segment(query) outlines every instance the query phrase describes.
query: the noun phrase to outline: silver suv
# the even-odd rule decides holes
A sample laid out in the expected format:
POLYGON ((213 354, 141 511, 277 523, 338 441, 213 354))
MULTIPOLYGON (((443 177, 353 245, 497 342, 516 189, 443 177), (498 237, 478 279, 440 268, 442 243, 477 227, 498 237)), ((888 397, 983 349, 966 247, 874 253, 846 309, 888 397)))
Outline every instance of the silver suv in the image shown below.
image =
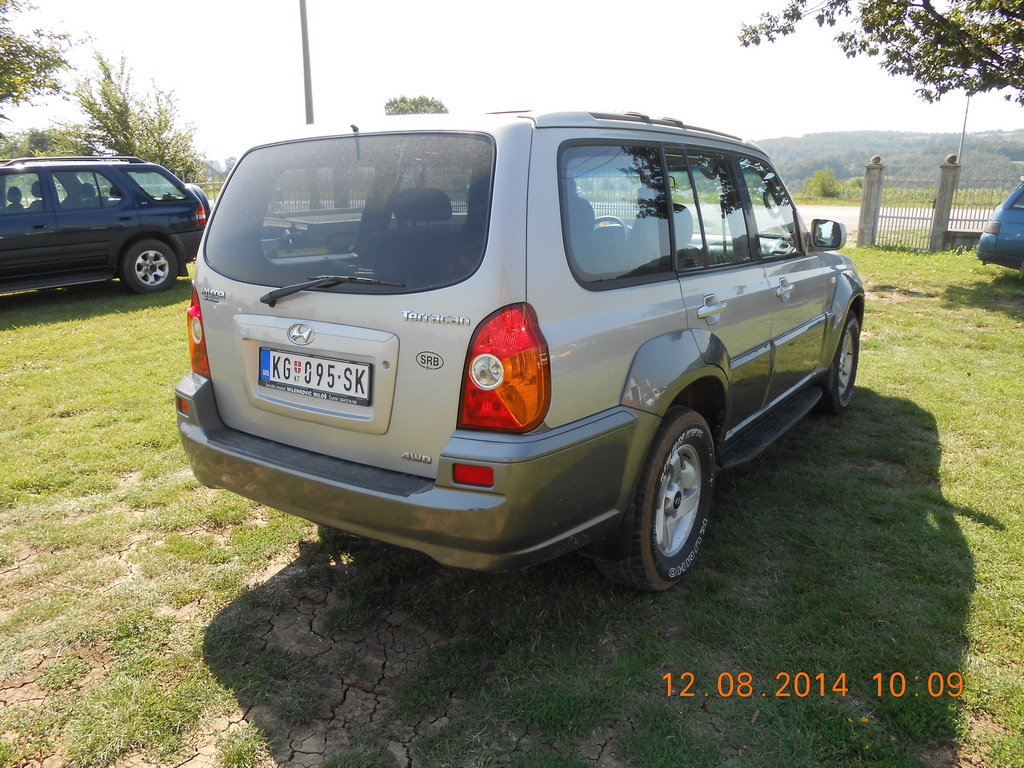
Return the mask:
POLYGON ((846 410, 853 394, 865 294, 852 262, 838 252, 847 234, 840 223, 816 219, 807 229, 767 157, 754 145, 720 133, 635 114, 515 113, 468 120, 445 116, 388 117, 381 129, 256 147, 239 160, 211 217, 197 266, 189 322, 192 371, 177 386, 178 426, 197 479, 333 528, 415 549, 451 566, 493 571, 524 566, 576 549, 594 558, 603 573, 638 589, 665 590, 690 567, 706 536, 716 472, 750 459, 814 407, 833 414, 846 410))

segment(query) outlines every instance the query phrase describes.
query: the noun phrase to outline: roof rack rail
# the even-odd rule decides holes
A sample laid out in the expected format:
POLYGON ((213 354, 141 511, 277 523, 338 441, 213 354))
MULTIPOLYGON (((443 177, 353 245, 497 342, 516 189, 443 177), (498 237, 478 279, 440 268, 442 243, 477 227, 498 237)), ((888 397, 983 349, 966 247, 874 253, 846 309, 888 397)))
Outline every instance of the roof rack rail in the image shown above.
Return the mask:
POLYGON ((686 130, 724 137, 742 142, 741 137, 728 133, 687 124, 675 118, 665 117, 653 119, 648 116, 638 112, 614 113, 605 113, 591 112, 591 116, 596 119, 641 122, 653 125, 662 125, 680 128, 686 130))
POLYGON ((115 162, 142 163, 147 162, 135 156, 121 156, 96 155, 92 156, 30 156, 17 158, 9 160, 2 164, 6 166, 29 163, 33 164, 55 162, 53 163, 66 162, 115 162))

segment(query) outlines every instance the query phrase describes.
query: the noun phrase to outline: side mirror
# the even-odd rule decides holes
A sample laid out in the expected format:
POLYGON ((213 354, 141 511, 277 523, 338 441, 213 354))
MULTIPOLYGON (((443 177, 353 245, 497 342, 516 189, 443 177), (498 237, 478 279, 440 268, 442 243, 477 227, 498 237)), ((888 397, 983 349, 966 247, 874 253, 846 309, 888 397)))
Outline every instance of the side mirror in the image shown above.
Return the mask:
POLYGON ((811 245, 814 250, 836 250, 844 247, 847 239, 847 231, 844 223, 825 219, 814 219, 811 224, 811 245))

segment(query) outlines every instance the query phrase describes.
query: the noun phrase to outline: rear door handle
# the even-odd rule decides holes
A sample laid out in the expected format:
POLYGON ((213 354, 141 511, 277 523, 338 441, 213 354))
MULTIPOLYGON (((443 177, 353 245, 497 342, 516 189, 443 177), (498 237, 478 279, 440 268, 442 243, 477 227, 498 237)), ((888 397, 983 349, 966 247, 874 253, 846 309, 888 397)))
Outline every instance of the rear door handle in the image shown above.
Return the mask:
POLYGON ((727 307, 727 303, 723 301, 719 301, 716 295, 712 294, 704 297, 704 302, 702 306, 697 309, 697 318, 707 320, 709 325, 716 323, 720 319, 720 315, 727 307))

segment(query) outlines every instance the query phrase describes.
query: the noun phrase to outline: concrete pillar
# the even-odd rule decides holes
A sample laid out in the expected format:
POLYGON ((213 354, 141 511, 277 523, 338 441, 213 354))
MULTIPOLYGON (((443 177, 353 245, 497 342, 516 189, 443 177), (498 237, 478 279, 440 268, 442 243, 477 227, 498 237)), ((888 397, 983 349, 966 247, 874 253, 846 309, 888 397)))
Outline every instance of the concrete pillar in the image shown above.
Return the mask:
POLYGON ((934 205, 929 244, 929 251, 934 252, 942 250, 946 233, 948 229, 954 196, 957 189, 961 169, 957 156, 950 154, 941 166, 934 205))
POLYGON ((865 168, 859 217, 857 240, 858 247, 875 245, 878 232, 878 227, 882 198, 884 171, 880 156, 872 156, 870 163, 865 168))

